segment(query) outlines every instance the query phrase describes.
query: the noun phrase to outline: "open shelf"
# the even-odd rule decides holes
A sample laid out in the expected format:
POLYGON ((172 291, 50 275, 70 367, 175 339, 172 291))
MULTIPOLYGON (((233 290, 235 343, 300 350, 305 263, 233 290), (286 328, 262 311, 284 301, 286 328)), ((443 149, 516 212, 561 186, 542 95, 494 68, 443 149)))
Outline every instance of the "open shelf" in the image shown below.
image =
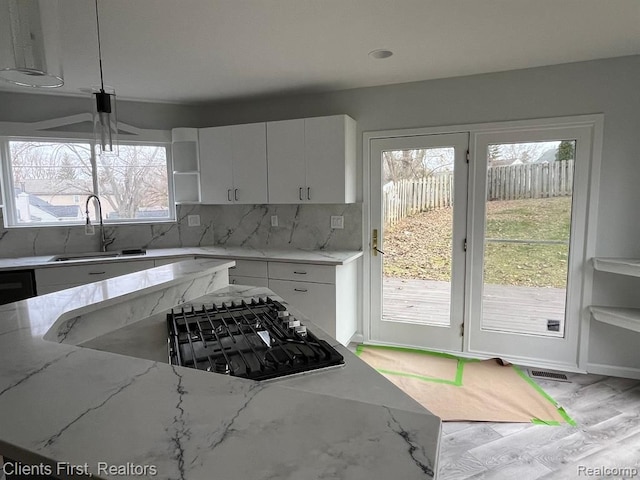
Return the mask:
POLYGON ((606 272, 624 275, 640 277, 640 259, 632 258, 603 258, 596 257, 592 258, 594 269, 598 271, 606 272))
POLYGON ((598 321, 636 332, 640 332, 640 309, 634 308, 611 307, 597 306, 591 306, 589 309, 593 318, 598 321))
POLYGON ((175 173, 174 175, 174 183, 175 191, 174 189, 175 202, 183 204, 192 203, 200 203, 200 184, 198 172, 191 172, 175 173))

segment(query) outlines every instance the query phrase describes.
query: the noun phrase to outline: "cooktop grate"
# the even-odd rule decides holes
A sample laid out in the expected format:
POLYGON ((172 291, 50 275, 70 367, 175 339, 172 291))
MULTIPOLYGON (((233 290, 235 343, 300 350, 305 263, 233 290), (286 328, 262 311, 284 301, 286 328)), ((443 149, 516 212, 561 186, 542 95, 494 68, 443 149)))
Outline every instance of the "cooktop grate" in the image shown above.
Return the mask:
POLYGON ((169 336, 169 359, 171 364, 257 380, 264 380, 344 363, 343 356, 325 341, 319 339, 287 311, 284 305, 267 297, 236 303, 187 308, 175 309, 167 316, 169 336))

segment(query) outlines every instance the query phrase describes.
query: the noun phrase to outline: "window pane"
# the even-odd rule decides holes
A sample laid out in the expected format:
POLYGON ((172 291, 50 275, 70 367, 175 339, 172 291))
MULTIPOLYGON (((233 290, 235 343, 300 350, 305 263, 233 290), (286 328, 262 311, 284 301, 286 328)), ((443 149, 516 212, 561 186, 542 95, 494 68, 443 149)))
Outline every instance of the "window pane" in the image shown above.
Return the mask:
POLYGON ((88 194, 93 193, 90 154, 90 145, 86 143, 79 143, 47 141, 9 141, 9 149, 17 220, 18 224, 70 222, 81 221, 83 217, 83 208, 82 203, 88 194))
POLYGON ((170 218, 166 147, 162 146, 132 145, 119 145, 119 157, 97 156, 97 168, 98 182, 104 217, 108 220, 117 221, 123 219, 136 219, 140 220, 155 219, 165 219, 170 218))

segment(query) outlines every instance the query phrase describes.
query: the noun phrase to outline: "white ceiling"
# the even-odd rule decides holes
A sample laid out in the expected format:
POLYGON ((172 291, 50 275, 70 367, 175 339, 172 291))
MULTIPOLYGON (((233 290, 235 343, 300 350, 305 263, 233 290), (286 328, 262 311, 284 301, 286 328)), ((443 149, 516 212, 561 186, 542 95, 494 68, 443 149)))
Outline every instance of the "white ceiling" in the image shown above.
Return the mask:
MULTIPOLYGON (((105 83, 114 86, 120 98, 176 102, 199 102, 298 92, 317 92, 457 76, 636 54, 640 54, 640 0, 99 0, 105 83), (395 54, 386 60, 373 60, 367 53, 379 48, 391 49, 395 54)), ((75 94, 99 82, 94 2, 86 0, 59 0, 65 86, 50 93, 75 94)), ((25 87, 1 86, 3 90, 25 91, 25 87)))

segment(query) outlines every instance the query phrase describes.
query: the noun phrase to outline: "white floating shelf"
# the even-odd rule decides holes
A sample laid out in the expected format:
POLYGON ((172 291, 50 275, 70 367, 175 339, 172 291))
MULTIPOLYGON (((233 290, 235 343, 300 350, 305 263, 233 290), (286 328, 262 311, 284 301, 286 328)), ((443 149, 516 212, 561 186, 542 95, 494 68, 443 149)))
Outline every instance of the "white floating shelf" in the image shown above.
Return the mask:
POLYGON ((640 259, 632 258, 601 258, 595 257, 592 259, 595 270, 600 271, 624 275, 640 277, 640 259))
POLYGON ((640 309, 633 308, 609 307, 591 306, 589 309, 593 318, 598 321, 636 332, 640 332, 640 309))

